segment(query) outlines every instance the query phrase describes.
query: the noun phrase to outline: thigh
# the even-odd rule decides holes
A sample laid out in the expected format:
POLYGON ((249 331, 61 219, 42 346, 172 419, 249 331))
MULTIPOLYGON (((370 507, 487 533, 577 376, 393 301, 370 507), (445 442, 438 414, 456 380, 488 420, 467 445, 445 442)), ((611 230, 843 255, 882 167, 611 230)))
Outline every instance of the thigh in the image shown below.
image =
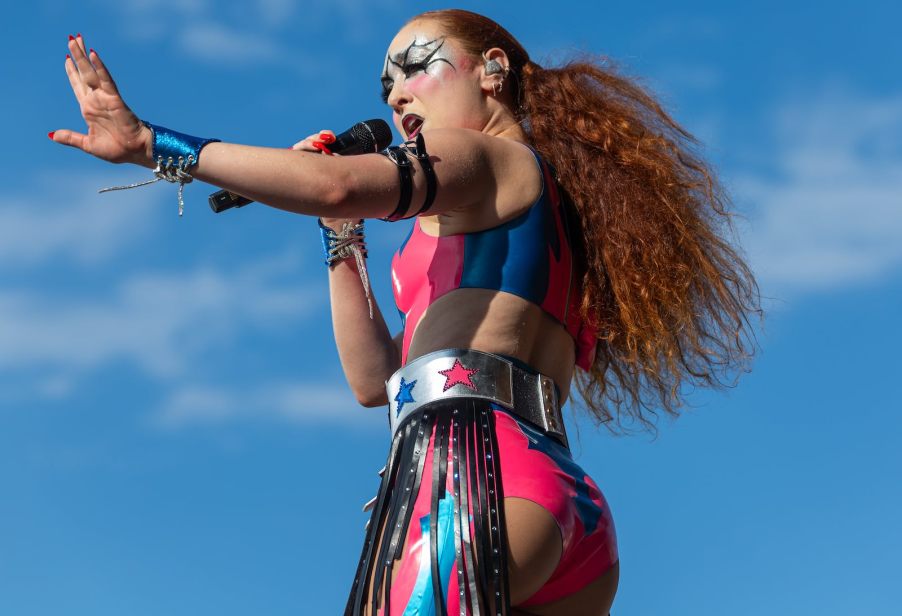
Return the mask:
MULTIPOLYGON (((498 427, 507 510, 515 516, 508 521, 511 591, 512 604, 528 612, 534 608, 566 599, 595 584, 595 592, 605 594, 605 583, 596 581, 609 572, 617 561, 616 538, 609 508, 596 484, 573 460, 568 451, 538 431, 499 413, 498 427)), ((594 611, 600 603, 589 597, 593 601, 583 607, 594 611)))
POLYGON ((558 566, 563 552, 563 541, 558 523, 548 510, 533 501, 517 497, 505 497, 504 502, 508 543, 508 564, 511 604, 515 606, 532 596, 548 581, 558 566))
MULTIPOLYGON (((580 499, 570 474, 560 472, 560 464, 525 436, 505 414, 496 425, 494 412, 484 404, 467 399, 435 406, 400 431, 404 434, 393 446, 350 600, 351 614, 404 614, 416 609, 424 613, 441 601, 450 615, 460 613, 460 603, 480 603, 494 613, 495 604, 520 605, 532 596, 531 604, 543 608, 545 603, 572 595, 556 581, 566 545, 574 545, 574 505, 580 499)), ((587 567, 576 566, 591 575, 587 567)))
POLYGON ((603 574, 583 588, 563 598, 550 602, 525 608, 514 609, 511 616, 605 616, 609 615, 619 580, 619 561, 603 574))

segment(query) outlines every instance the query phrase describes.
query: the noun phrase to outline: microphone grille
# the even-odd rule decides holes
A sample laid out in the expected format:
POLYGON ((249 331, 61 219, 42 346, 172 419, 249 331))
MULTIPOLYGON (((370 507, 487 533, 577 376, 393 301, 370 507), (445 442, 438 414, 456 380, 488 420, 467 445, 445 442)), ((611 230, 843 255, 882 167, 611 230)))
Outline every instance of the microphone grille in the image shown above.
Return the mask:
POLYGON ((374 153, 385 149, 391 144, 392 138, 391 129, 385 121, 380 119, 373 119, 360 122, 353 127, 352 131, 365 153, 374 153))

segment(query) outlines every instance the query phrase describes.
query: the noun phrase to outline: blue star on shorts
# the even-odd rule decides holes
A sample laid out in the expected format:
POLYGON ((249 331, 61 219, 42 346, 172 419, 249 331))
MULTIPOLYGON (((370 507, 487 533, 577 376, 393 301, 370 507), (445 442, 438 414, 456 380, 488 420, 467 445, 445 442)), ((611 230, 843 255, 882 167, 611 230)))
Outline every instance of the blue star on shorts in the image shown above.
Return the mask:
POLYGON ((400 414, 404 404, 410 402, 415 402, 411 392, 417 382, 416 380, 406 383, 402 376, 400 384, 399 390, 394 399, 398 404, 396 411, 396 417, 400 414))
POLYGON ((527 435, 528 449, 537 450, 545 454, 554 461, 561 470, 573 479, 576 493, 573 499, 578 514, 583 524, 586 535, 590 534, 595 531, 602 514, 602 510, 591 498, 588 484, 585 479, 586 475, 582 468, 577 465, 566 449, 551 438, 522 422, 518 422, 522 430, 527 435))

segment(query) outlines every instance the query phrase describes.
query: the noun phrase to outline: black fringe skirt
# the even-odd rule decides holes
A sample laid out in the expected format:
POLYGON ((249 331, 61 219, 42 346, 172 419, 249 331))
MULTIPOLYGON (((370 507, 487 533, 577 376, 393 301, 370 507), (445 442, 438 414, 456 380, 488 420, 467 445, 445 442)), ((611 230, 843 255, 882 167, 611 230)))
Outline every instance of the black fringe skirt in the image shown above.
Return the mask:
MULTIPOLYGON (((420 597, 408 596, 404 601, 428 611, 430 601, 436 615, 448 616, 449 606, 460 608, 451 616, 509 616, 510 607, 502 478, 492 402, 477 398, 454 398, 437 400, 420 408, 401 424, 393 437, 386 466, 367 530, 361 556, 344 616, 381 615, 402 614, 408 605, 391 605, 393 572, 402 557, 415 503, 421 490, 429 490, 428 534, 431 589, 420 588, 420 597), (456 586, 440 574, 440 563, 451 559, 441 553, 439 540, 441 515, 453 525, 454 575, 456 586), (430 468, 426 468, 427 452, 432 452, 430 468)), ((423 535, 427 535, 424 521, 423 535)))

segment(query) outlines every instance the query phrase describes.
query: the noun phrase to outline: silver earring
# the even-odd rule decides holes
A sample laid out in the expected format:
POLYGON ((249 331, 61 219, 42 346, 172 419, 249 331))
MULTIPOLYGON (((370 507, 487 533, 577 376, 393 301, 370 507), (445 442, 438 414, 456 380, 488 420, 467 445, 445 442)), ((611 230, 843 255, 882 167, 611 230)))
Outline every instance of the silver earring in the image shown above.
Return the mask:
POLYGON ((485 65, 486 75, 491 75, 500 73, 504 72, 503 66, 496 60, 492 59, 487 61, 485 65))

